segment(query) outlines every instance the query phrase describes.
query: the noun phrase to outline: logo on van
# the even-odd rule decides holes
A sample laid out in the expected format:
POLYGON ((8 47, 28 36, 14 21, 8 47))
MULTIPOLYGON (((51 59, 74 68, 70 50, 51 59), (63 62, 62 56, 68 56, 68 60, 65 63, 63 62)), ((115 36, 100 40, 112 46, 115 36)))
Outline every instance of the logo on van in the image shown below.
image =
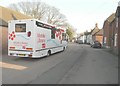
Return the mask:
POLYGON ((59 29, 55 31, 56 37, 60 40, 63 38, 61 37, 63 32, 65 31, 61 29, 59 29))
POLYGON ((9 33, 9 38, 10 40, 14 40, 16 36, 14 31, 11 32, 13 33, 9 33))

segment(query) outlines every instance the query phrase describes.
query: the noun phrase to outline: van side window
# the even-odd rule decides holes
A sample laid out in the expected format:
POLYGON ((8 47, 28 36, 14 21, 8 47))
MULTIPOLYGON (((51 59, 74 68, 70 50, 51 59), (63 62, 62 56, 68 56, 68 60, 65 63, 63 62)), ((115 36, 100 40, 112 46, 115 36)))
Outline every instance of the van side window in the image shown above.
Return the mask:
POLYGON ((62 40, 66 40, 66 34, 64 33, 62 33, 62 40))
POLYGON ((50 29, 51 31, 51 38, 54 39, 55 39, 55 34, 56 28, 52 26, 45 24, 44 24, 40 22, 36 21, 36 25, 39 27, 45 28, 46 29, 50 29))
POLYGON ((20 24, 15 24, 15 32, 26 32, 26 24, 24 23, 20 24))
POLYGON ((39 27, 44 27, 43 23, 36 21, 36 25, 39 27))
POLYGON ((36 25, 39 27, 41 27, 47 29, 51 29, 52 27, 52 26, 45 24, 44 24, 40 22, 36 21, 36 25))
POLYGON ((55 34, 56 28, 52 28, 51 31, 51 38, 54 39, 55 39, 55 34))

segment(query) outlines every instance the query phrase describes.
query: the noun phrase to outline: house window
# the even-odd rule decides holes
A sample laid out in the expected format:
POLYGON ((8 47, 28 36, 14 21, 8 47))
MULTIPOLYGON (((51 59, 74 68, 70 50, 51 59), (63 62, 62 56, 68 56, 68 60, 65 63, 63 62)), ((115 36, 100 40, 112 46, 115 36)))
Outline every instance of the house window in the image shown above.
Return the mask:
POLYGON ((51 38, 54 39, 55 39, 55 34, 56 28, 52 28, 51 31, 51 38))
POLYGON ((107 37, 104 37, 104 43, 106 44, 107 37))
POLYGON ((62 40, 66 40, 66 33, 62 33, 62 40))
POLYGON ((114 44, 115 48, 117 45, 117 34, 116 33, 114 39, 115 37, 114 44))
POLYGON ((118 18, 116 18, 116 26, 118 29, 118 18))

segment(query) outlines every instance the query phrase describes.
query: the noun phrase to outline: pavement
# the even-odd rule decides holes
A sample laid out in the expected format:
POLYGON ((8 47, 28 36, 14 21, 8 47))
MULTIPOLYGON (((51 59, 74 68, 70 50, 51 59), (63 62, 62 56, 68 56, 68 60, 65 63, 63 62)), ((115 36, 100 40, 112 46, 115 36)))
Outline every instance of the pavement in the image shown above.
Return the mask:
POLYGON ((2 62, 7 63, 11 64, 9 65, 14 65, 14 67, 22 67, 25 69, 17 70, 19 69, 6 68, 2 68, 3 83, 6 84, 117 84, 118 82, 118 57, 105 51, 102 49, 98 49, 92 48, 88 45, 87 45, 71 43, 69 45, 68 43, 68 48, 63 52, 58 53, 50 56, 51 57, 47 57, 39 59, 22 58, 10 57, 6 55, 2 56, 3 60, 2 62))

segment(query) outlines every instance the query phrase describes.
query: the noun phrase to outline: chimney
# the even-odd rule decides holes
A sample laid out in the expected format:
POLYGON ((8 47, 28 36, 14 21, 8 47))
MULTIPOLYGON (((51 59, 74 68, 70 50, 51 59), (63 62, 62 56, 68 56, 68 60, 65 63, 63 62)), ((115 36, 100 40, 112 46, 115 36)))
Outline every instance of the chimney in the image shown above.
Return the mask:
POLYGON ((98 27, 98 23, 97 24, 96 22, 95 27, 98 27))
POLYGON ((120 6, 120 0, 118 3, 118 6, 120 6))
POLYGON ((118 3, 117 13, 117 17, 120 17, 120 0, 118 3))

